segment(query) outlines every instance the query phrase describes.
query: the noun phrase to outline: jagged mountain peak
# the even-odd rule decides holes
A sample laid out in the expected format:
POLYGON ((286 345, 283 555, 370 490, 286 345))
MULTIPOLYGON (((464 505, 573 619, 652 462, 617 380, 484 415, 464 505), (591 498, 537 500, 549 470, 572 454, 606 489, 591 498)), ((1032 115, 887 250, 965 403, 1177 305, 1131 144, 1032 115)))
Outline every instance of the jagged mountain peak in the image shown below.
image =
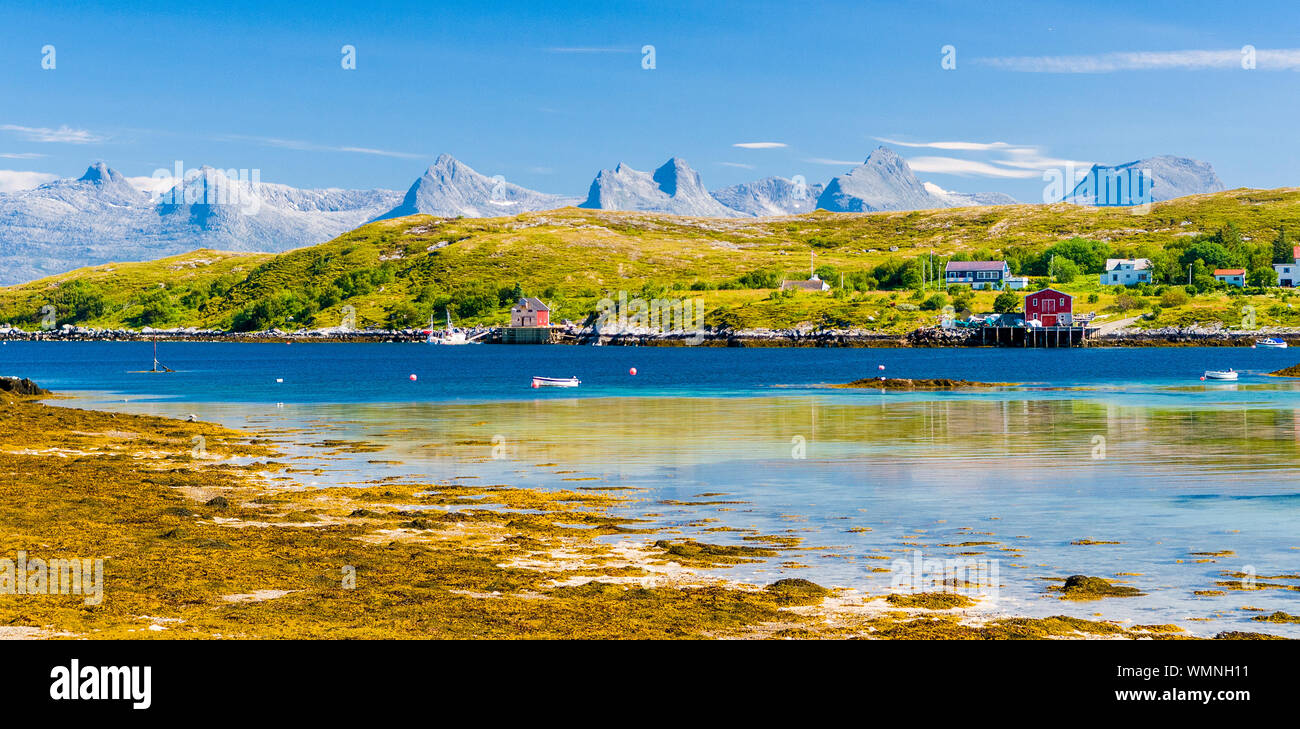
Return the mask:
POLYGON ((1161 155, 1116 165, 1095 165, 1066 197, 1066 201, 1083 204, 1132 205, 1155 201, 1163 201, 1189 195, 1223 191, 1226 187, 1209 163, 1195 159, 1170 155, 1161 155))
POLYGON ((109 183, 126 182, 126 178, 103 162, 99 161, 90 165, 82 177, 78 178, 78 182, 109 183))
POLYGON ((612 170, 601 170, 594 179, 586 199, 578 206, 593 209, 654 212, 697 217, 737 217, 745 214, 721 204, 705 189, 700 176, 686 161, 678 157, 673 157, 650 173, 637 170, 621 162, 612 170))
POLYGON ((947 200, 932 193, 915 175, 906 161, 890 148, 882 146, 872 152, 862 164, 832 179, 818 199, 817 207, 834 212, 861 212, 939 208, 949 206, 947 200))
POLYGON ((401 203, 376 219, 385 219, 417 214, 426 214, 444 217, 491 217, 558 208, 577 202, 576 198, 541 193, 509 182, 502 176, 490 177, 478 172, 445 152, 411 185, 401 203))

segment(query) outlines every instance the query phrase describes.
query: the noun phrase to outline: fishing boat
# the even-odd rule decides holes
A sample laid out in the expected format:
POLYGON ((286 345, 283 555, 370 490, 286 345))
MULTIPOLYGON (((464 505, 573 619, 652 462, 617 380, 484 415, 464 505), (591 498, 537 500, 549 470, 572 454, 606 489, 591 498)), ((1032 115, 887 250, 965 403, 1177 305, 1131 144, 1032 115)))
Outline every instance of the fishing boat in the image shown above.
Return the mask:
POLYGON ((532 388, 547 387, 579 387, 580 381, 577 377, 563 378, 554 378, 533 376, 532 381, 532 388))
POLYGON ((1255 341, 1254 348, 1269 348, 1284 349, 1288 347, 1287 342, 1280 338, 1274 337, 1272 338, 1260 339, 1255 341))
POLYGON ((1224 371, 1206 370, 1202 378, 1204 380, 1229 381, 1237 381, 1239 373, 1231 369, 1224 371))
POLYGON ((446 328, 435 336, 436 331, 433 327, 433 320, 431 316, 429 329, 425 330, 427 337, 427 342, 431 344, 452 345, 478 344, 482 342, 474 341, 488 332, 483 332, 468 338, 464 331, 454 328, 448 309, 445 309, 446 319, 446 328))
POLYGON ((175 371, 172 369, 160 364, 157 357, 157 341, 153 340, 153 366, 151 370, 132 371, 129 373, 171 373, 175 371))

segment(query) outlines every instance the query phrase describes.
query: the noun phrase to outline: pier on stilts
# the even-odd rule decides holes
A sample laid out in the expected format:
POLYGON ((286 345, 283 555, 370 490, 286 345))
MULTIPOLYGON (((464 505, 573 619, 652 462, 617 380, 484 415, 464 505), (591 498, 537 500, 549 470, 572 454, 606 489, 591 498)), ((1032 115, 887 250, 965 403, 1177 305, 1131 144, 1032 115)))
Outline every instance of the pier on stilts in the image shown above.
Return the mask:
POLYGON ((1096 333, 1096 328, 1076 326, 1026 327, 985 326, 980 328, 979 344, 983 346, 1041 348, 1078 347, 1086 346, 1096 333))

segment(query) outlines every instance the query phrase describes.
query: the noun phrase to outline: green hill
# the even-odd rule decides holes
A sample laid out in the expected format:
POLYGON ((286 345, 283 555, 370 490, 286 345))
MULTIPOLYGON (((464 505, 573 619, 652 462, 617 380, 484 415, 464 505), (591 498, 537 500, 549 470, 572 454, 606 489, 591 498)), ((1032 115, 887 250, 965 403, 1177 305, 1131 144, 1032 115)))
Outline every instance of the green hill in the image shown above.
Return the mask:
POLYGON ((1284 231, 1300 231, 1300 189, 1239 190, 1156 203, 1145 216, 1128 210, 1032 205, 863 214, 817 213, 770 219, 695 219, 653 214, 567 209, 491 219, 446 219, 418 216, 371 223, 327 243, 274 255, 200 251, 150 262, 108 264, 0 289, 0 321, 29 329, 41 326, 43 307, 53 306, 56 322, 98 327, 193 326, 243 330, 313 328, 340 324, 346 306, 354 307, 357 326, 419 326, 449 307, 458 324, 503 324, 514 297, 521 292, 552 304, 554 320, 583 320, 603 297, 703 299, 709 324, 739 328, 856 327, 899 333, 936 320, 944 304, 977 311, 992 311, 995 292, 955 297, 917 290, 929 269, 940 276, 946 260, 1006 258, 1015 272, 1079 295, 1076 310, 1150 315, 1144 326, 1217 321, 1239 325, 1242 306, 1255 306, 1258 324, 1300 325, 1288 301, 1290 290, 1225 291, 1216 287, 1208 271, 1221 265, 1261 270, 1291 250, 1284 231), (1098 285, 1097 274, 1106 257, 1145 257, 1155 260, 1157 285, 1126 291, 1098 285), (783 294, 774 290, 783 278, 807 278, 811 251, 832 292, 783 294), (1191 264, 1194 288, 1183 294, 1191 264))

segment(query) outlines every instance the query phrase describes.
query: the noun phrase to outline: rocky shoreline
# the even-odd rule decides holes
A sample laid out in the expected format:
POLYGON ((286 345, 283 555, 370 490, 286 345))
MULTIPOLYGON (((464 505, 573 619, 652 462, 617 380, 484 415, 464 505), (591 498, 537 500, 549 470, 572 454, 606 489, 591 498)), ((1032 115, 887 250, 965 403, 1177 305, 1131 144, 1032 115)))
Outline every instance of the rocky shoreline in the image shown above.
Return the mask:
MULTIPOLYGON (((835 330, 788 329, 721 330, 660 332, 644 331, 594 336, 590 329, 570 326, 555 328, 551 343, 573 345, 634 346, 768 347, 830 347, 897 348, 995 346, 982 343, 979 329, 950 329, 927 327, 900 334, 855 329, 835 330)), ((385 330, 381 329, 344 330, 340 329, 241 332, 194 328, 172 329, 100 329, 66 326, 58 329, 30 331, 0 327, 0 341, 169 341, 277 343, 288 342, 425 342, 429 335, 422 329, 385 330)), ((1190 346, 1250 347, 1261 337, 1279 337, 1300 347, 1300 330, 1270 328, 1256 331, 1227 330, 1222 328, 1193 326, 1141 330, 1127 329, 1116 332, 1093 335, 1085 346, 1132 347, 1190 346)), ((500 343, 502 328, 477 328, 466 331, 469 336, 487 334, 480 339, 485 343, 500 343)))

